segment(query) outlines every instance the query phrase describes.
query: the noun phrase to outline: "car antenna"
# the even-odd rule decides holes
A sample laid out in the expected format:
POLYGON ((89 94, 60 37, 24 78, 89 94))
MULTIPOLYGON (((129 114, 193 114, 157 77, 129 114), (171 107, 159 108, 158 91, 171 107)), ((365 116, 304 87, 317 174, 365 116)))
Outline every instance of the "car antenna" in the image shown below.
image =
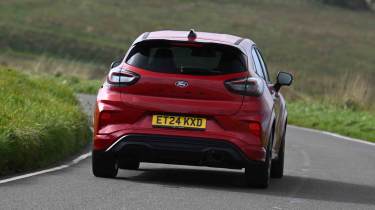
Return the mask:
POLYGON ((188 36, 188 40, 190 41, 194 41, 197 37, 197 35, 194 29, 190 29, 188 36))

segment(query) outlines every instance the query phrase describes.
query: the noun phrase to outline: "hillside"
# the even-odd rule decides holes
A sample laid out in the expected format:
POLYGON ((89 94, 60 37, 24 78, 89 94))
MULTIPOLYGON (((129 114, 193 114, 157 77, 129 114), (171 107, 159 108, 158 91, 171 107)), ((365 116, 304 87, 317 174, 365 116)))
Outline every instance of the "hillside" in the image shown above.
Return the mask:
POLYGON ((310 0, 289 0, 285 1, 269 0, 232 0, 198 1, 166 0, 144 1, 86 0, 78 1, 68 0, 60 1, 38 0, 1 0, 0 5, 0 63, 11 66, 16 65, 28 68, 33 63, 44 64, 43 59, 48 60, 54 66, 63 66, 59 71, 63 73, 69 73, 67 69, 74 69, 74 74, 85 72, 86 77, 101 78, 110 62, 116 57, 121 56, 132 41, 142 32, 165 29, 179 29, 183 30, 194 28, 199 31, 205 31, 235 34, 253 39, 263 50, 273 75, 279 70, 286 70, 294 73, 296 78, 293 89, 288 97, 300 99, 321 98, 350 107, 358 107, 373 110, 375 94, 374 88, 375 80, 375 14, 367 12, 361 12, 328 6, 310 0), (75 68, 64 68, 65 65, 70 65, 75 68))

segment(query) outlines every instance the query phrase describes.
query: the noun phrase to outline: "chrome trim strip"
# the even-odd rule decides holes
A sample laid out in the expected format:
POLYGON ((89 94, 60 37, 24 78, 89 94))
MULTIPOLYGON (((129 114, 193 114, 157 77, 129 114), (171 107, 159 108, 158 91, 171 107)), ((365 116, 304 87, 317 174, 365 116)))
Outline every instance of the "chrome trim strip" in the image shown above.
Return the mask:
POLYGON ((107 152, 113 148, 115 146, 121 141, 129 135, 126 135, 119 138, 119 139, 108 148, 107 148, 105 152, 107 152))

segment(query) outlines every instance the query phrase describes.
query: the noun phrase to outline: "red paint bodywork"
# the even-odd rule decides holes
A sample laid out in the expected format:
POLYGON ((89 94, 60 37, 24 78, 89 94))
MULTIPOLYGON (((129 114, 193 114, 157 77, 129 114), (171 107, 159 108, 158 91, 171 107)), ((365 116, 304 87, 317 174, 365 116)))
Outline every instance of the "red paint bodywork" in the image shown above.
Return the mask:
MULTIPOLYGON (((98 92, 94 122, 94 132, 93 151, 105 150, 123 136, 131 134, 146 134, 191 137, 195 137, 220 140, 230 142, 242 151, 249 160, 265 161, 266 149, 271 131, 276 133, 273 147, 273 154, 277 154, 278 149, 286 121, 285 102, 281 95, 274 91, 272 84, 268 85, 260 97, 239 95, 231 92, 223 86, 225 81, 248 76, 256 77, 253 69, 253 64, 249 62, 249 70, 245 72, 213 76, 200 76, 194 75, 157 73, 131 66, 123 62, 118 68, 127 69, 141 76, 135 84, 124 87, 105 85, 98 92), (207 119, 207 128, 203 130, 190 130, 167 128, 158 128, 152 127, 151 122, 152 114, 162 113, 203 116, 207 119), (183 80, 189 82, 189 87, 181 88, 174 85, 177 80, 183 80), (249 125, 257 122, 260 126, 259 132, 257 125, 249 125)), ((208 42, 223 43, 234 46, 239 37, 227 35, 197 32, 198 36, 195 42, 208 42)), ((159 39, 187 41, 186 32, 163 31, 150 33, 147 39, 159 39)), ((141 35, 134 44, 142 41, 141 35)), ((241 49, 245 54, 247 49, 241 49)))

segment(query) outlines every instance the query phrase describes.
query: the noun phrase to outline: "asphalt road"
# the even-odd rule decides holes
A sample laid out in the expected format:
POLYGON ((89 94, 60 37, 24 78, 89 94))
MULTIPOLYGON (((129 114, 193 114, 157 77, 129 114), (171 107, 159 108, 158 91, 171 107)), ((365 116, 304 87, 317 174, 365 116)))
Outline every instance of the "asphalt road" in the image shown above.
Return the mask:
MULTIPOLYGON (((375 209, 375 146, 361 143, 348 141, 333 136, 288 126, 287 135, 286 158, 286 173, 284 178, 280 180, 272 180, 269 188, 265 190, 247 188, 243 186, 242 171, 157 164, 141 164, 140 170, 136 171, 120 170, 117 179, 107 179, 94 177, 91 172, 91 158, 86 159, 70 167, 57 171, 2 184, 0 184, 0 209, 174 209, 323 209, 375 209)), ((91 109, 95 97, 80 95, 86 111, 91 109)))

